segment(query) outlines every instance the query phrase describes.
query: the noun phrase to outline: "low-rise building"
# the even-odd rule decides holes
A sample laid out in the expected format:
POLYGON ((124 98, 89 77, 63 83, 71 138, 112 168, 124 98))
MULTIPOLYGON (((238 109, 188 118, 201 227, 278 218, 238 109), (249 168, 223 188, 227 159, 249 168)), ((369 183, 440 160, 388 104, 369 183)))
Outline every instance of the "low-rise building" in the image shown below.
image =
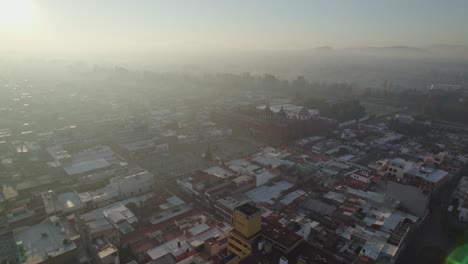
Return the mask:
POLYGON ((345 180, 345 184, 350 187, 362 190, 368 190, 373 182, 374 176, 370 171, 364 170, 358 170, 356 171, 351 173, 347 175, 347 177, 345 180))
POLYGON ((69 238, 63 230, 61 223, 57 217, 51 217, 38 224, 33 226, 17 228, 14 232, 18 246, 23 255, 22 258, 23 263, 28 264, 57 263, 73 263, 77 262, 78 252, 78 245, 69 238))
POLYGON ((103 237, 104 238, 111 243, 117 246, 120 244, 120 236, 131 232, 135 230, 134 227, 137 224, 138 220, 134 213, 123 204, 123 202, 119 202, 88 212, 77 217, 78 224, 83 227, 82 229, 82 236, 90 248, 93 243, 94 239, 103 237))
POLYGON ((120 262, 119 257, 119 253, 118 249, 104 238, 96 238, 93 242, 93 244, 91 248, 92 257, 95 263, 100 264, 119 264, 120 262))
POLYGON ((154 188, 155 183, 155 179, 153 174, 145 170, 139 171, 120 176, 114 177, 110 179, 110 186, 112 186, 118 191, 120 198, 125 198, 142 195, 143 194, 152 191, 154 188))
POLYGON ((414 167, 414 164, 410 162, 404 160, 400 158, 395 158, 389 162, 388 169, 389 176, 397 179, 397 181, 403 179, 405 173, 414 167))
POLYGON ((218 199, 215 204, 214 206, 216 214, 217 214, 222 217, 226 221, 230 223, 232 223, 232 215, 234 211, 235 208, 244 204, 251 202, 252 201, 252 199, 241 193, 231 196, 227 196, 223 198, 218 199))
POLYGON ((41 194, 45 210, 46 215, 70 215, 76 213, 80 213, 83 211, 84 207, 79 195, 75 192, 71 192, 56 194, 54 191, 50 190, 49 191, 41 194))
POLYGON ((450 180, 450 176, 449 172, 442 170, 424 166, 423 164, 418 168, 413 168, 407 171, 405 174, 403 182, 410 185, 415 186, 425 191, 429 192, 436 191, 445 183, 450 180))
POLYGON ((113 185, 108 185, 104 187, 96 190, 79 193, 77 193, 82 204, 87 210, 92 209, 100 208, 101 207, 106 206, 117 201, 120 197, 119 191, 113 185))
POLYGON ((71 157, 65 161, 60 161, 63 165, 63 169, 68 176, 75 176, 93 173, 100 171, 111 169, 114 167, 119 167, 121 161, 108 146, 97 146, 92 148, 84 150, 75 154, 71 155, 71 157))

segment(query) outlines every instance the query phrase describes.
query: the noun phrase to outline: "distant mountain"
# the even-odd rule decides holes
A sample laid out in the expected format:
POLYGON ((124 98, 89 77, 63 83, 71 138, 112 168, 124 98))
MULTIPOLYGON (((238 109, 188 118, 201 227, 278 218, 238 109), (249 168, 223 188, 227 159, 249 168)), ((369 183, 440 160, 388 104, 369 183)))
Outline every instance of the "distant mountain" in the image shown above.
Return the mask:
POLYGON ((322 47, 318 47, 313 50, 320 51, 333 51, 334 49, 333 47, 329 46, 320 46, 322 47))
POLYGON ((426 56, 430 54, 430 52, 424 48, 405 46, 386 46, 382 47, 367 47, 347 48, 343 50, 350 52, 370 55, 391 56, 426 56))
POLYGON ((347 48, 343 49, 343 51, 356 54, 378 56, 410 57, 419 58, 447 58, 468 59, 468 46, 460 45, 433 45, 431 46, 416 47, 408 46, 395 46, 373 47, 365 47, 347 48))

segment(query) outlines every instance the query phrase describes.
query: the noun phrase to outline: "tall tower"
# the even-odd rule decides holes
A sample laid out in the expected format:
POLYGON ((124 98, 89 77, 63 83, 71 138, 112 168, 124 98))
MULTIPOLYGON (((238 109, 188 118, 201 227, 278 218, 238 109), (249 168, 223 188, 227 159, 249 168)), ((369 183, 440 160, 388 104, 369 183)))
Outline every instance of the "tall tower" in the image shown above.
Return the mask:
POLYGON ((261 229, 261 213, 260 209, 255 206, 251 204, 244 204, 234 209, 233 216, 233 229, 230 233, 228 239, 228 255, 231 255, 233 261, 228 263, 238 263, 235 261, 240 261, 251 254, 252 250, 251 243, 257 238, 260 233, 261 229))

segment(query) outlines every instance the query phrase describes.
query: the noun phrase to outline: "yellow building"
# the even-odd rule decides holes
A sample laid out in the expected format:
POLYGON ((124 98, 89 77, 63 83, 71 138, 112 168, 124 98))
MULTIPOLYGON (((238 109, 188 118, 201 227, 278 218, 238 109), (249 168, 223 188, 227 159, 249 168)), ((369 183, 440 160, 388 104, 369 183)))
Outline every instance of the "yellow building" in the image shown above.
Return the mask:
POLYGON ((234 210, 233 217, 233 229, 230 233, 228 239, 228 254, 235 255, 229 263, 237 263, 241 260, 250 255, 252 251, 251 243, 257 238, 260 233, 261 229, 261 213, 260 209, 250 204, 245 204, 238 207, 234 210))

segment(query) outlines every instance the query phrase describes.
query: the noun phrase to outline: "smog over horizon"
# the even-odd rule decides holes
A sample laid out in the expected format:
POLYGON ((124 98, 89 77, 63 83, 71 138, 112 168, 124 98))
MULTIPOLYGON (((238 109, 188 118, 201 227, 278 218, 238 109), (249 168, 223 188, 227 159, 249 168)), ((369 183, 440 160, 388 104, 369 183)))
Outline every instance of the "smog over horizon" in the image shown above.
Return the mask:
POLYGON ((0 0, 0 264, 373 264, 449 264, 468 263, 468 15, 468 1, 406 0, 253 0, 249 1, 217 0, 0 0))
POLYGON ((26 0, 11 1, 2 0, 0 8, 0 35, 3 42, 0 51, 4 54, 12 53, 37 55, 82 56, 86 54, 136 55, 155 54, 209 54, 239 52, 306 51, 326 47, 341 50, 397 47, 417 53, 426 49, 444 51, 454 48, 465 52, 468 45, 468 32, 465 26, 468 22, 464 12, 468 7, 468 3, 458 0, 447 3, 431 0, 399 1, 298 1, 293 4, 282 1, 251 1, 247 3, 232 1, 131 1, 92 1, 48 0, 44 1, 26 0))

